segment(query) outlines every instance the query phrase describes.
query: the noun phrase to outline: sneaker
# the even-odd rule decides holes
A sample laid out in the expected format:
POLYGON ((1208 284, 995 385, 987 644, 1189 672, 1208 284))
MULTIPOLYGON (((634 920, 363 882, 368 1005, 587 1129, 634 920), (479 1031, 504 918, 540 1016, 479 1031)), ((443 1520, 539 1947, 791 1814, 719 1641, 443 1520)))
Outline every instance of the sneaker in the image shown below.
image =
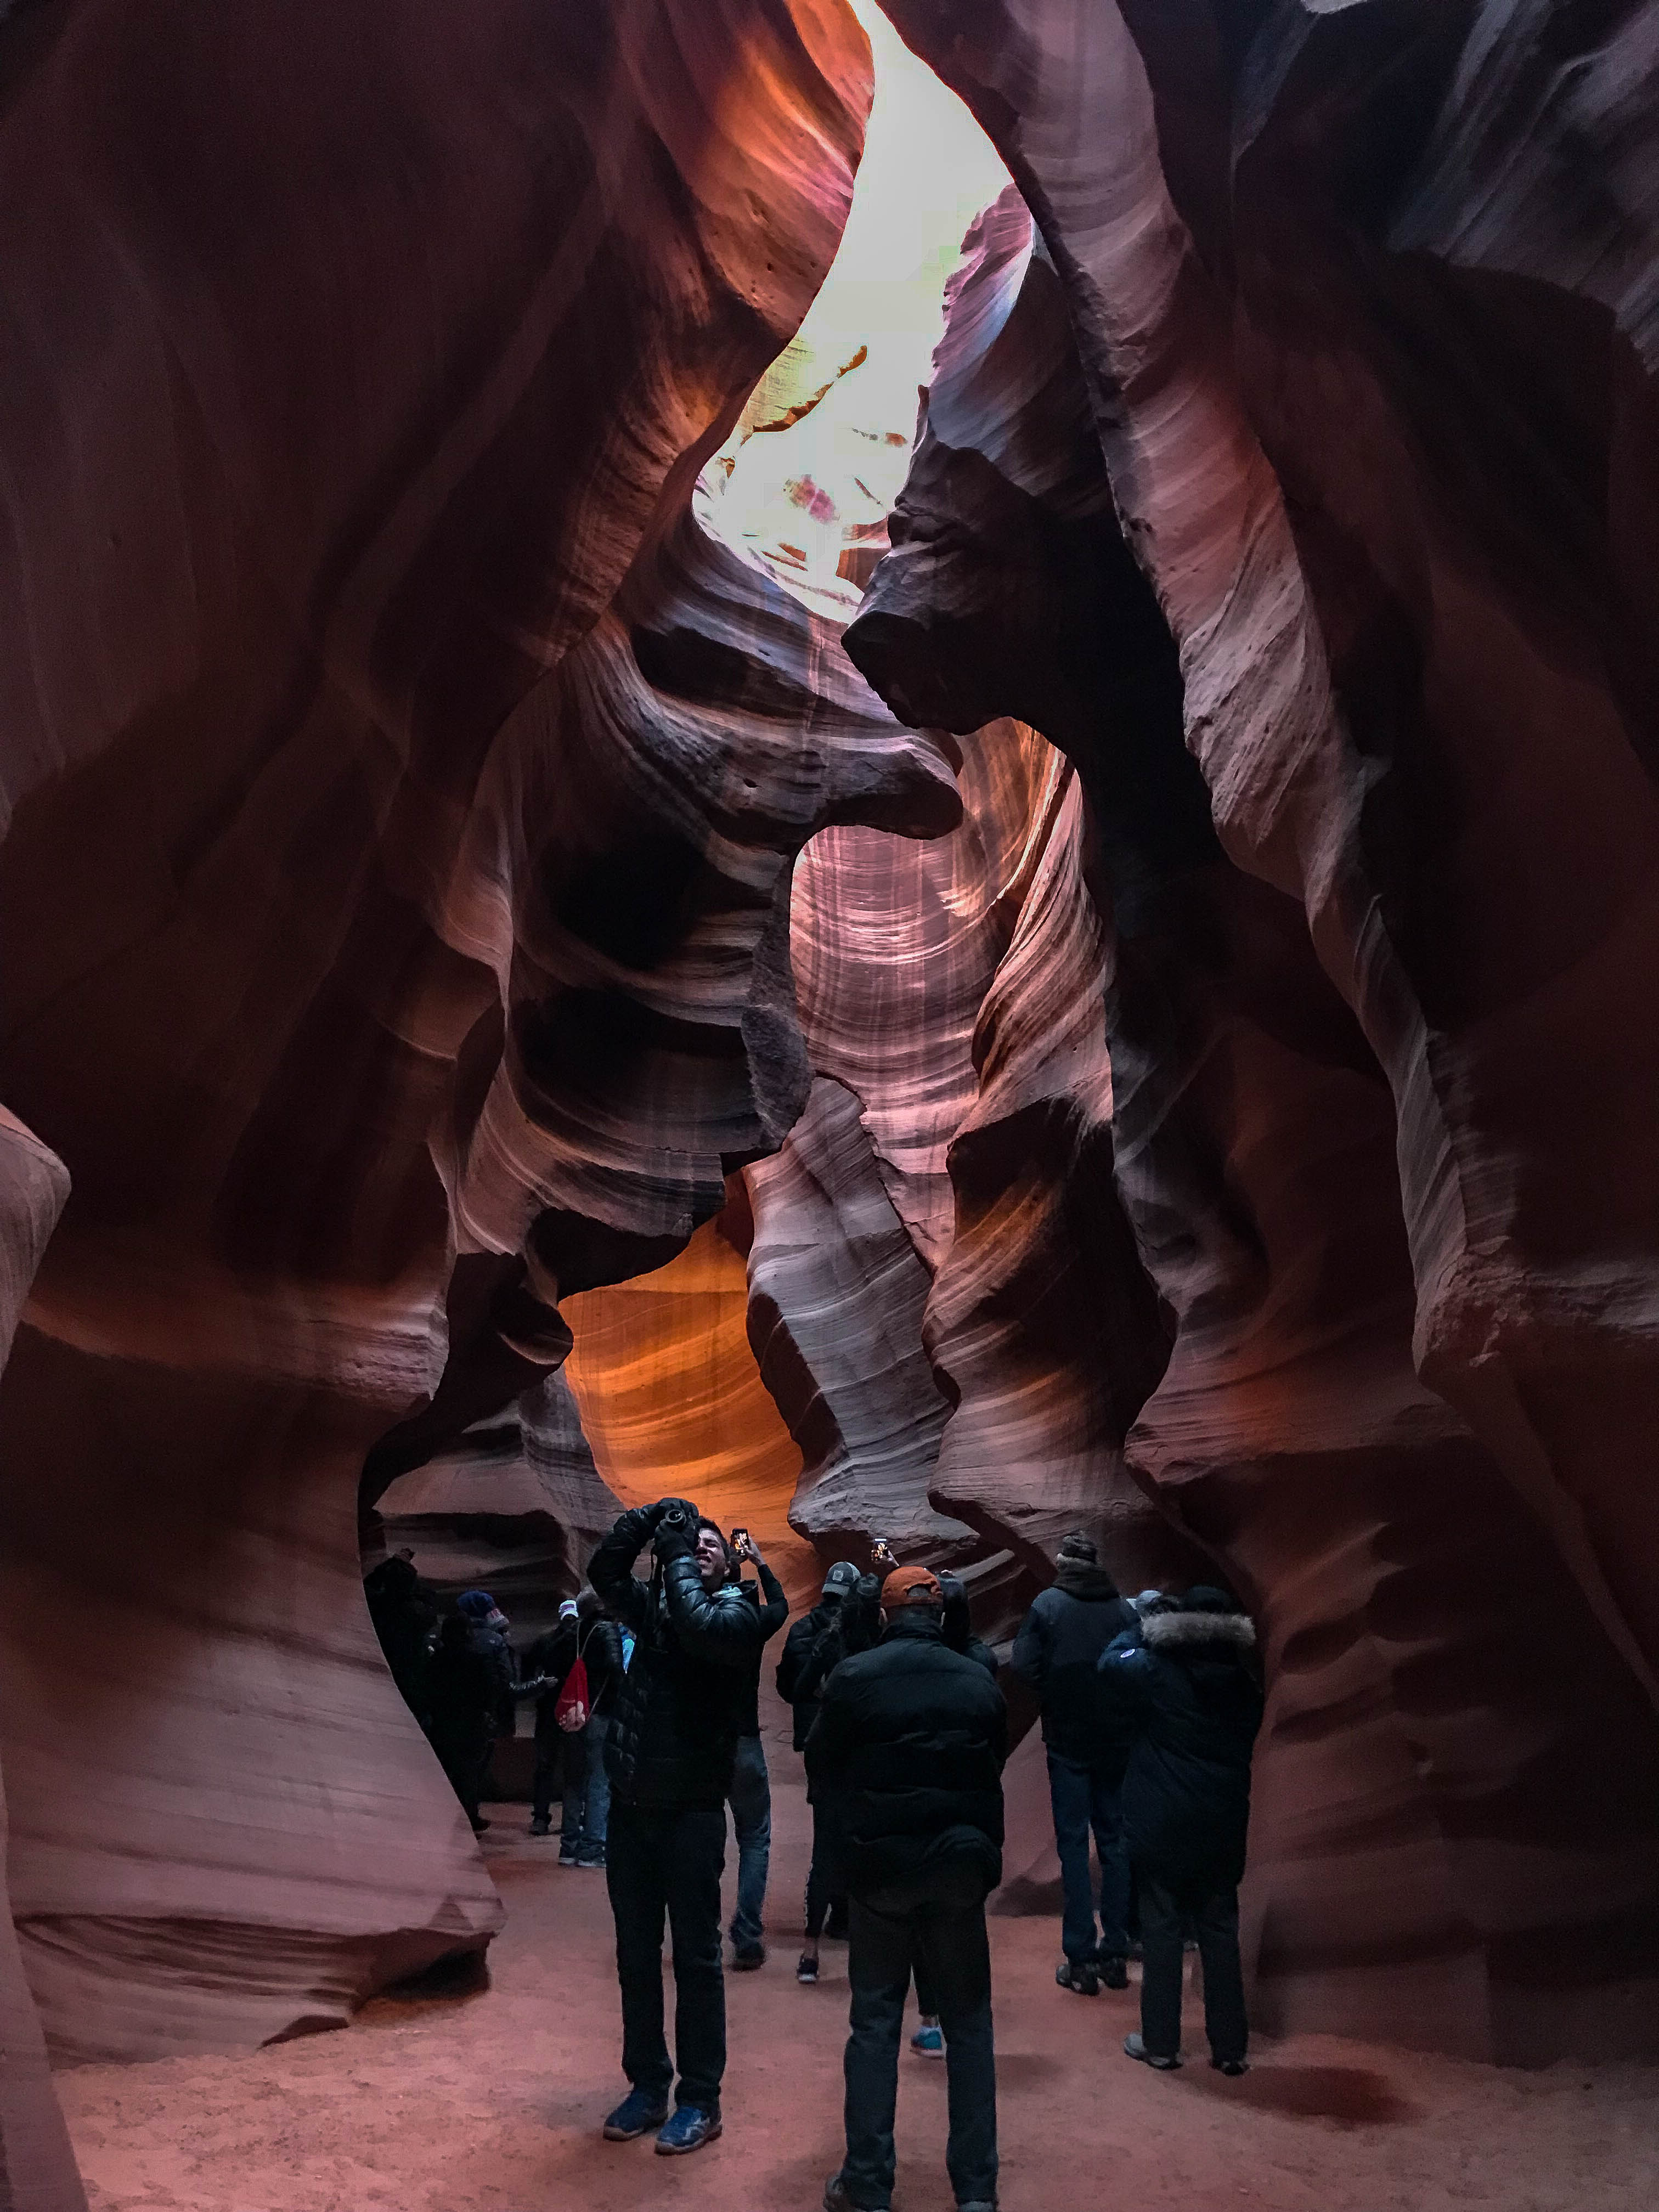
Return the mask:
POLYGON ((1108 1990, 1122 1990, 1128 1987, 1127 1960, 1122 1955, 1099 1955, 1095 1962, 1100 1984, 1108 1990))
POLYGON ((764 1965, 767 1954, 763 1942, 734 1943, 732 1960, 732 1970, 738 1972, 750 1972, 757 1970, 764 1965))
POLYGON ((1249 2070, 1247 2060, 1241 2057, 1222 2059, 1212 2057, 1210 2062, 1212 2069, 1230 2078, 1237 2078, 1243 2075, 1249 2070))
POLYGON ((1098 1994, 1099 1982, 1094 1966, 1087 1960, 1065 1960, 1056 1971, 1056 1985, 1091 1998, 1098 1994))
POLYGON ((533 1817, 529 1828, 529 1833, 535 1837, 545 1837, 550 1835, 551 1832, 550 1817, 544 1815, 533 1817))
POLYGON ((602 1844, 579 1847, 574 1863, 580 1869, 589 1870, 604 1870, 606 1864, 606 1848, 602 1844))
POLYGON ((887 2207, 859 2207, 848 2193, 842 2176, 839 2171, 827 2180, 823 2200, 823 2212, 887 2212, 887 2207))
POLYGON ((957 2206, 957 2212, 999 2212, 998 2202, 995 2198, 988 2200, 965 2200, 957 2206))
POLYGON ((1123 2047, 1126 2055, 1157 2070, 1174 2070, 1181 2067, 1182 2062, 1178 2055, 1162 2055, 1151 2052, 1146 2048, 1142 2036, 1137 2033, 1126 2037, 1123 2047))
POLYGON ((556 1863, 562 1867, 575 1867, 580 1863, 579 1854, 575 1847, 562 1842, 556 1863))
POLYGON ((945 2041, 941 2027, 936 2023, 920 2026, 909 2039, 912 2051, 925 2057, 942 2059, 945 2057, 945 2041))
POLYGON ((667 2116, 668 2107, 665 2100, 635 2087, 609 2115, 603 2125, 603 2139, 612 2142, 633 2141, 661 2126, 667 2116))
POLYGON ((716 2140, 722 2133, 722 2119, 718 2107, 711 2110, 684 2104, 677 2108, 656 2136, 655 2149, 659 2155, 672 2156, 690 2154, 716 2140))
POLYGON ((803 1953, 799 1960, 796 1971, 796 1979, 803 1985, 815 1984, 818 1979, 819 1971, 819 1961, 816 1954, 803 1953))

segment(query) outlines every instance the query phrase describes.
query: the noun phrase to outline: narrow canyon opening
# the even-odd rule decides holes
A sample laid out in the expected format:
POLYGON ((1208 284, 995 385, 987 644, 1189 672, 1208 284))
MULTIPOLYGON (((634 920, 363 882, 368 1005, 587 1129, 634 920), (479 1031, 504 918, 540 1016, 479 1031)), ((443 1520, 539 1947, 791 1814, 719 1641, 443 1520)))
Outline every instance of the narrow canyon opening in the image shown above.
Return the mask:
MULTIPOLYGON (((527 1698, 494 1741, 475 1834, 363 1580, 410 1554, 433 1621, 488 1591, 521 1660, 547 1642, 617 1516, 671 1493, 754 1535, 799 1620, 837 1559, 958 1577, 1010 1716, 1002 1880, 991 1896, 1006 2211, 1099 2191, 1086 2112, 1122 2185, 1157 2212, 1206 2189, 1268 2208, 1646 2205, 1659 2075, 1659 1155, 1658 421, 1654 386, 1655 8, 1119 0, 384 0, 269 13, 42 0, 0 13, 0 253, 10 337, 0 377, 0 2212, 644 2203, 596 2137, 618 2034, 607 1903, 529 1828, 541 1725, 527 1698), (1218 1585, 1254 1623, 1264 1692, 1240 1911, 1255 2072, 1178 2081, 1121 2062, 1139 1979, 1089 2008, 1053 1979, 1061 1888, 1036 1688, 1010 1651, 1073 1533, 1126 1594, 1218 1585)), ((786 1966, 810 1854, 804 1780, 771 1647, 760 1712, 774 1803, 766 1971, 731 1981, 726 2159, 682 2168, 688 2204, 726 2199, 736 2152, 763 2201, 815 2203, 837 2142, 844 1970, 798 1988, 786 1966)), ((940 2212, 945 2092, 906 2075, 898 2204, 940 2212)))

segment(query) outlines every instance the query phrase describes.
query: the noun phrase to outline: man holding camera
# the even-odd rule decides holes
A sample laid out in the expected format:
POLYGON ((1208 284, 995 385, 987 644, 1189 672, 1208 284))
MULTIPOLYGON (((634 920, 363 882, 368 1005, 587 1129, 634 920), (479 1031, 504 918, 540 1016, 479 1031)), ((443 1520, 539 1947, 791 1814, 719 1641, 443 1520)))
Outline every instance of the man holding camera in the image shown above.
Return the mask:
POLYGON ((592 1556, 587 1578, 615 1617, 635 1632, 637 1646, 617 1695, 605 1753, 611 1788, 606 1869, 616 1933, 623 2025, 623 2064, 631 2091, 604 2124, 607 2140, 632 2141, 655 2129, 659 2154, 686 2154, 721 2134, 720 2093, 726 2051, 720 1921, 727 1789, 764 1632, 760 1612, 730 1577, 730 1557, 722 1531, 685 1500, 665 1499, 623 1514, 592 1556), (661 1949, 665 1915, 672 1939, 679 2082, 672 2117, 667 2106, 675 2069, 665 2040, 661 1949), (635 1560, 648 1543, 655 1556, 648 1584, 634 1575, 635 1560))
POLYGON ((951 1649, 944 1638, 944 1591, 928 1569, 908 1566, 889 1573, 880 1589, 884 1636, 874 1647, 844 1658, 827 1680, 805 1752, 810 1781, 835 1804, 850 1898, 848 1971, 853 2000, 845 2064, 847 2158, 825 2187, 824 2212, 888 2212, 895 2177, 894 2129, 901 2027, 912 1972, 937 2006, 946 2051, 949 2121, 947 2165, 959 2212, 995 2212, 998 2166, 990 1963, 984 1903, 1000 1878, 1006 1714, 1002 1694, 982 1664, 951 1649))

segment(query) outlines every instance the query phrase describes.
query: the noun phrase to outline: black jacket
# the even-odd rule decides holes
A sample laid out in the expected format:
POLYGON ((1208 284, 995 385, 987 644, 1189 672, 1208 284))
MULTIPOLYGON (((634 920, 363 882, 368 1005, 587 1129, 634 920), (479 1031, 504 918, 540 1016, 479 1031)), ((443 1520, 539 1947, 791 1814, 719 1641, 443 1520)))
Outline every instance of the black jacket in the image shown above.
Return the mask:
POLYGON ((498 1633, 453 1620, 446 1623, 428 1678, 429 1729, 434 1742, 447 1746, 484 1745, 501 1732, 502 1706, 511 1714, 512 1664, 505 1641, 498 1633))
POLYGON ((606 1767, 616 1796, 626 1802, 659 1808, 710 1808, 723 1805, 764 1633, 760 1612, 737 1584, 705 1592, 691 1552, 695 1527, 688 1533, 658 1531, 658 1508, 646 1507, 623 1514, 592 1556, 587 1577, 611 1613, 635 1631, 637 1648, 617 1693, 605 1747, 606 1767), (631 1572, 637 1553, 656 1535, 660 1571, 647 1586, 631 1572))
POLYGON ((747 1601, 754 1607, 761 1624, 762 1642, 754 1653, 752 1664, 745 1676, 745 1691, 739 1717, 739 1735, 759 1735, 758 1694, 763 1645, 782 1627, 788 1615, 788 1601, 780 1583, 769 1567, 762 1563, 757 1569, 762 1588, 745 1583, 738 1585, 747 1601))
MULTIPOLYGON (((829 1647, 824 1640, 839 1629, 842 1600, 823 1601, 790 1626, 774 1678, 777 1692, 793 1709, 793 1748, 802 1751, 817 1711, 822 1684, 831 1669, 828 1662, 829 1647)), ((834 1655, 836 1661, 845 1654, 838 1647, 834 1655)))
POLYGON ((1121 1634, 1137 1626, 1138 1617, 1131 1603, 1119 1596, 1110 1577, 1099 1569, 1063 1563, 1054 1585, 1041 1593, 1030 1607, 1012 1647, 1010 1663, 1038 1694, 1044 1743, 1060 1758, 1108 1767, 1120 1777, 1128 1754, 1129 1737, 1100 1692, 1097 1667, 1103 1653, 1121 1634))
POLYGON ((429 1713, 428 1689, 434 1644, 440 1618, 430 1591, 420 1581, 411 1563, 395 1556, 380 1563, 365 1579, 364 1587, 371 1619, 393 1679, 410 1709, 424 1723, 429 1713))
POLYGON ((1252 1747, 1262 1719, 1263 1698, 1253 1670, 1254 1631, 1247 1616, 1238 1611, 1176 1611, 1150 1614, 1141 1625, 1141 1645, 1124 1638, 1104 1655, 1101 1668, 1135 1715, 1137 1731, 1122 1789, 1125 1833, 1135 1868, 1173 1883, 1218 1890, 1236 1886, 1243 1873, 1249 1814, 1252 1747))
POLYGON ((544 1677, 547 1686, 538 1698, 535 1734, 540 1742, 558 1733, 556 1705, 566 1680, 580 1652, 588 1678, 590 1717, 608 1717, 614 1709, 618 1686, 625 1673, 621 1630, 617 1622, 602 1615, 590 1620, 563 1620, 553 1630, 535 1640, 525 1653, 523 1663, 526 1675, 544 1677))
POLYGON ((974 1863, 987 1893, 1000 1881, 1003 1830, 1002 1768, 1007 1751, 1006 1710, 1001 1693, 981 1665, 948 1649, 937 1615, 911 1606, 895 1613, 879 1644, 842 1660, 824 1685, 818 1713, 805 1750, 812 1789, 830 1801, 844 1850, 844 1872, 849 1890, 863 1896, 902 1883, 948 1861, 974 1863))
POLYGON ((942 1622, 944 1639, 948 1647, 981 1665, 994 1680, 999 1671, 999 1664, 993 1649, 973 1632, 969 1599, 964 1584, 955 1576, 943 1575, 939 1577, 944 1600, 942 1622))

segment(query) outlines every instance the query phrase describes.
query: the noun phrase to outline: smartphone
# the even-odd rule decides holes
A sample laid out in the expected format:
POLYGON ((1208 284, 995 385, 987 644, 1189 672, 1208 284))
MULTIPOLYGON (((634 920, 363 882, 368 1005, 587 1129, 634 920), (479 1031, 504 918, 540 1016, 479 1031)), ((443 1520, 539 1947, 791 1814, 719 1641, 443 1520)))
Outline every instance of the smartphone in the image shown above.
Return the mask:
POLYGON ((878 1539, 872 1546, 872 1560, 877 1566, 890 1571, 898 1565, 886 1540, 878 1539))
POLYGON ((732 1547, 735 1549, 740 1549, 749 1542, 750 1539, 747 1528, 732 1528, 730 1539, 732 1547))

